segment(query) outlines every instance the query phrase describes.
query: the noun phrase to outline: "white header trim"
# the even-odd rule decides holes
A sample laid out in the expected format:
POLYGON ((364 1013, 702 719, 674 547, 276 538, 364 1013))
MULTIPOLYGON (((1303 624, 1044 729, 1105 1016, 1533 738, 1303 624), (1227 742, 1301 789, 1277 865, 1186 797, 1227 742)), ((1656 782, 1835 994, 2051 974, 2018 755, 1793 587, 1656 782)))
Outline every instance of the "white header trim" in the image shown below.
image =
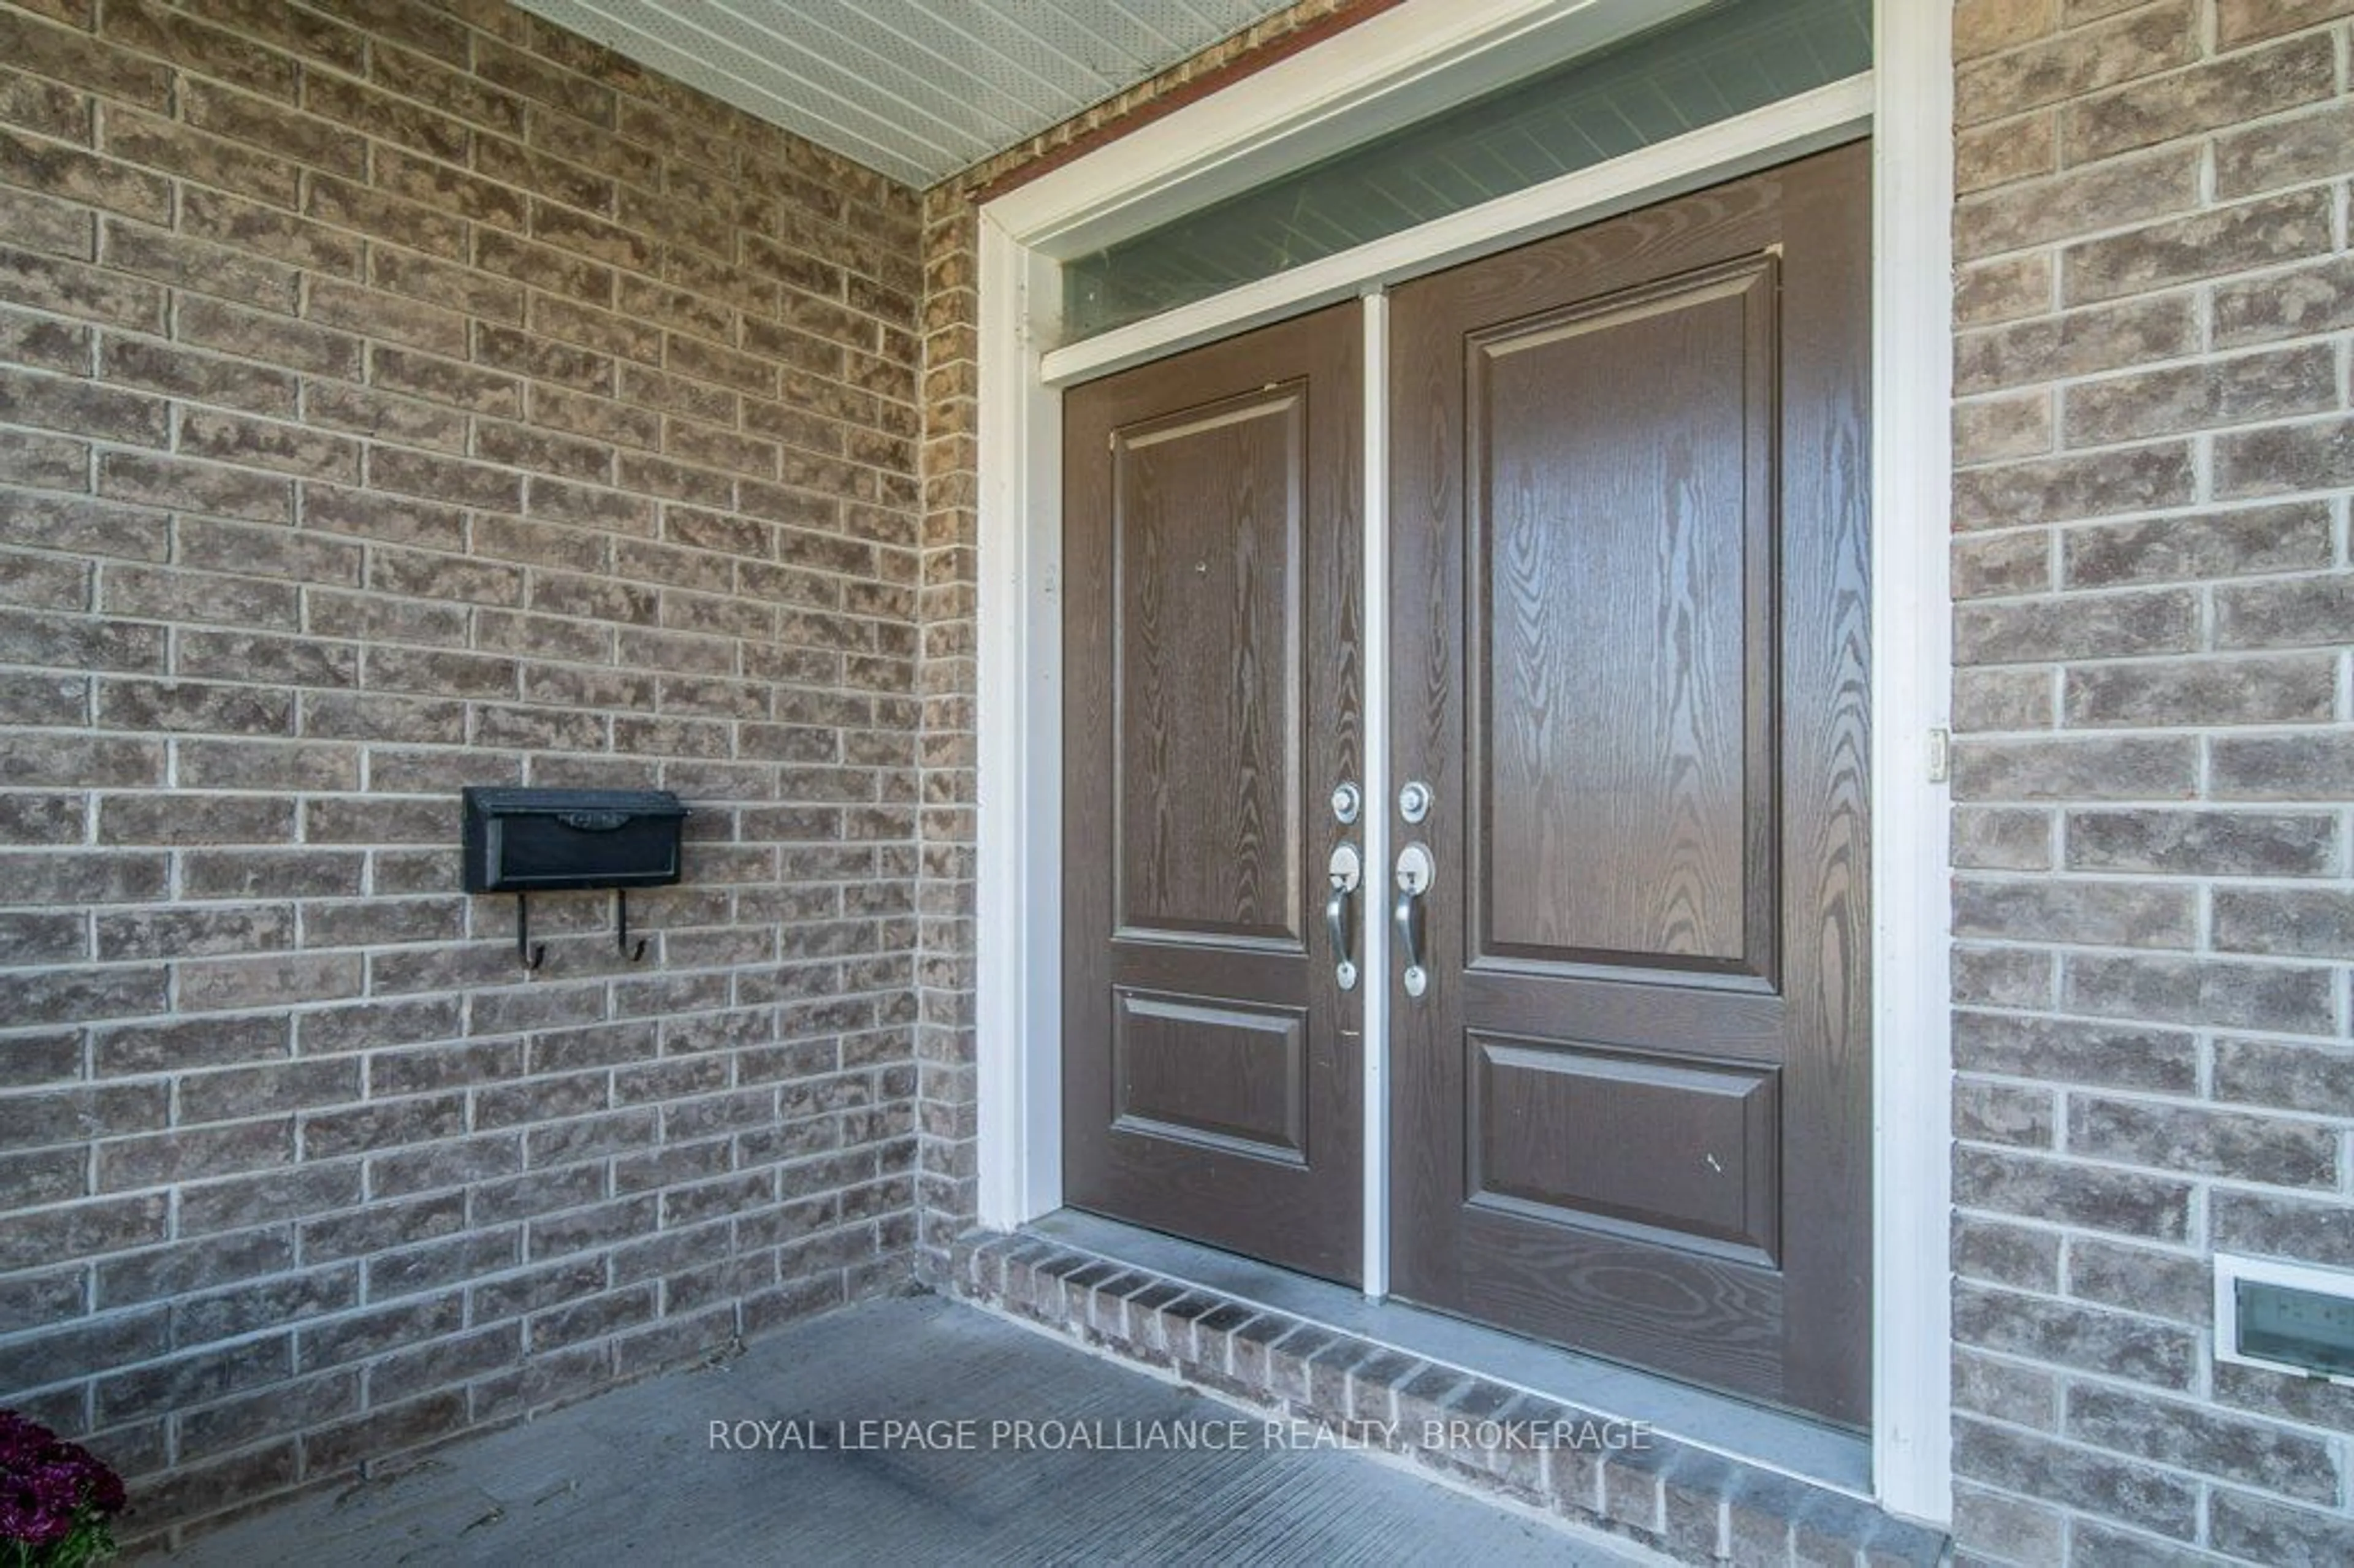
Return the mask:
POLYGON ((990 205, 1002 226, 1024 245, 1061 260, 1097 249, 1301 167, 1360 141, 1422 120, 1541 69, 1696 9, 1704 0, 1412 0, 1120 137, 1098 151, 1028 183, 990 205))

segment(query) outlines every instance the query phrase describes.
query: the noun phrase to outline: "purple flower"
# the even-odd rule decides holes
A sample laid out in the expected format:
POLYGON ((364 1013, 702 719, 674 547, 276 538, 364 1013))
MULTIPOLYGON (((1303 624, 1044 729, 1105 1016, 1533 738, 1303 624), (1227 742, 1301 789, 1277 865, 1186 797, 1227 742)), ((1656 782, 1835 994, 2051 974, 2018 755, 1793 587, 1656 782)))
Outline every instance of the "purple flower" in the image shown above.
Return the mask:
POLYGON ((62 1546, 69 1561, 87 1562, 91 1547, 111 1552, 111 1543, 105 1519, 125 1507, 125 1492, 118 1474, 81 1445, 58 1438, 53 1432, 13 1411, 0 1411, 0 1542, 23 1548, 62 1546))
POLYGON ((39 1546, 63 1538, 73 1526, 72 1509, 56 1509, 34 1480, 13 1478, 0 1487, 0 1538, 21 1541, 39 1546))
POLYGON ((127 1493, 123 1483, 113 1468, 100 1463, 89 1500, 102 1513, 111 1515, 121 1512, 127 1505, 127 1493))
POLYGON ((0 1471, 13 1470, 18 1464, 30 1461, 54 1436, 47 1429, 27 1420, 15 1411, 0 1410, 0 1471))

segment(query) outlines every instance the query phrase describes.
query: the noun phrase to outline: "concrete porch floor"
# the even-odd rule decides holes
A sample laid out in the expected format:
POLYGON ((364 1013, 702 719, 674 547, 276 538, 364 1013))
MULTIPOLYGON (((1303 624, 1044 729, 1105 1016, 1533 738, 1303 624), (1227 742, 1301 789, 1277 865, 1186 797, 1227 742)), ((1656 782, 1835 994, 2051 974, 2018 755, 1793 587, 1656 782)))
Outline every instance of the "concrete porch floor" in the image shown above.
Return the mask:
POLYGON ((664 1375, 503 1431, 453 1444, 394 1474, 300 1499, 144 1561, 235 1568, 294 1562, 314 1568, 416 1563, 1550 1563, 1620 1568, 1654 1559, 1457 1494, 1391 1460, 1287 1443, 1263 1421, 951 1300, 913 1296, 857 1305, 778 1332, 726 1364, 664 1375), (711 1424, 753 1423, 749 1450, 715 1446, 711 1424), (1147 1448, 1156 1434, 1201 1434, 1232 1447, 1147 1448), (868 1423, 972 1423, 928 1429, 934 1448, 868 1423), (1071 1439, 1076 1428, 1124 1447, 1087 1450, 1071 1439))

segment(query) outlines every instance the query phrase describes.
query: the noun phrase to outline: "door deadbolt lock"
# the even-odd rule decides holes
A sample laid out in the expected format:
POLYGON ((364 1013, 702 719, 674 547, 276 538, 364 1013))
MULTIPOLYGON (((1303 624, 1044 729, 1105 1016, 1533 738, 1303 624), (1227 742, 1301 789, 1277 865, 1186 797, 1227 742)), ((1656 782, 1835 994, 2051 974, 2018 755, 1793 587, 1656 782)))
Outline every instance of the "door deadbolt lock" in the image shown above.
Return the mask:
POLYGON ((1355 844, 1344 842, 1334 847, 1327 865, 1331 892, 1325 908, 1327 928, 1334 952, 1336 985, 1344 992, 1354 990, 1360 973, 1351 948, 1354 924, 1350 906, 1352 897, 1363 885, 1363 861, 1355 844))
POLYGON ((1424 930, 1424 898, 1435 878, 1435 863, 1427 847, 1418 842, 1406 845, 1399 852, 1394 871, 1395 899, 1393 916, 1405 965, 1401 978, 1407 997, 1418 999, 1427 991, 1429 977, 1423 961, 1424 930))
POLYGON ((1331 807, 1335 821, 1343 826, 1354 825, 1361 814, 1363 804, 1363 792, 1354 781, 1345 781, 1335 787, 1331 797, 1331 807))
POLYGON ((1401 818, 1409 824, 1419 824, 1426 819, 1434 802, 1434 792, 1426 783, 1417 780, 1408 782, 1401 788, 1398 797, 1398 809, 1401 818))

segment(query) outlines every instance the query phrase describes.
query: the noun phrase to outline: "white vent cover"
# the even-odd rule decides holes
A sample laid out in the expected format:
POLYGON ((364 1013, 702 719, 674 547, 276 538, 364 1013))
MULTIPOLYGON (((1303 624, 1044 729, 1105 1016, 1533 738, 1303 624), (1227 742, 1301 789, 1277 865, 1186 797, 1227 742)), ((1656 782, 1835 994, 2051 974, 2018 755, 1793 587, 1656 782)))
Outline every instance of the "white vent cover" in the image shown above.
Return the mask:
POLYGON ((2214 1260, 2215 1352, 2217 1360, 2354 1385, 2354 1272, 2233 1255, 2218 1255, 2214 1260))

